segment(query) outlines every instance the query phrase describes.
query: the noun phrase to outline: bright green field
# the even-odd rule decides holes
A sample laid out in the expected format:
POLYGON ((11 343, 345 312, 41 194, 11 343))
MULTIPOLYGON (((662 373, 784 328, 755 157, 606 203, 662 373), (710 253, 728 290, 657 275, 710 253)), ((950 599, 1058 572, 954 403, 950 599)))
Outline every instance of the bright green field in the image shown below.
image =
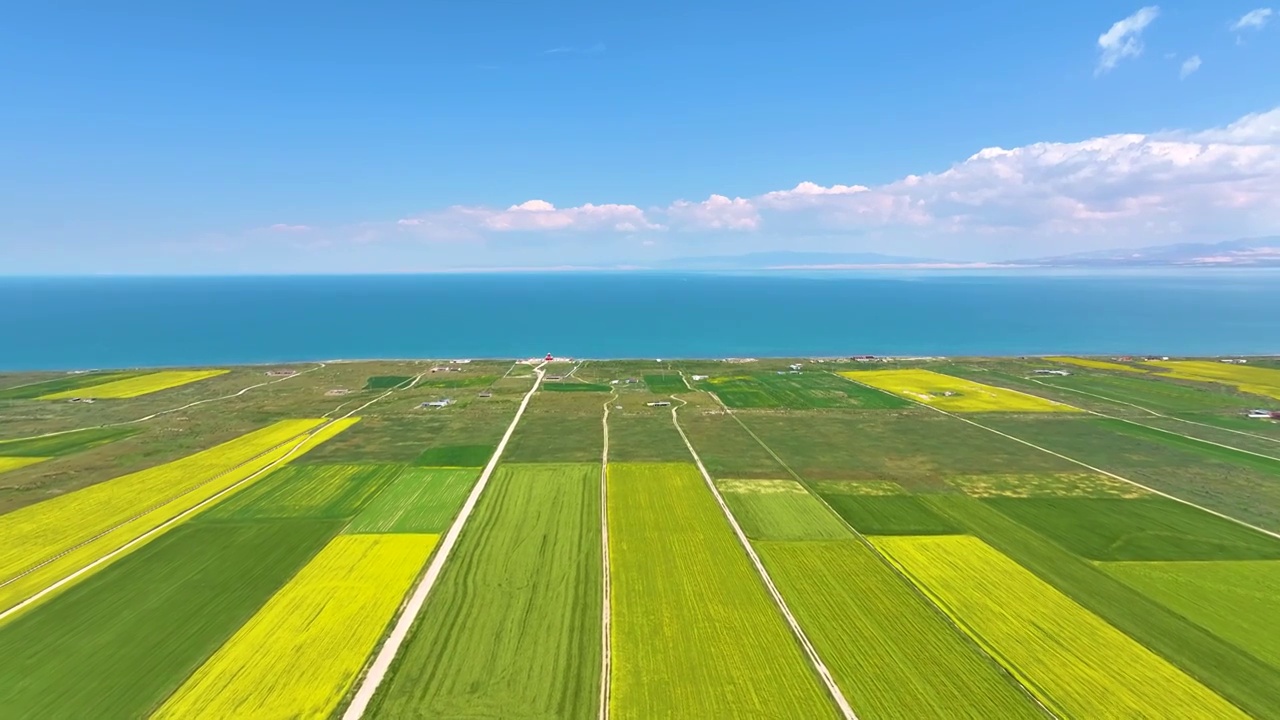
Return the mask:
POLYGON ((33 399, 56 393, 84 388, 143 375, 143 371, 120 371, 114 372, 80 373, 35 383, 0 390, 0 400, 10 400, 33 399))
POLYGON ((557 381, 553 382, 544 382, 540 389, 549 392, 580 392, 603 393, 611 392, 612 388, 608 385, 591 383, 577 382, 568 382, 557 381))
POLYGON ((385 390, 408 384, 414 378, 411 376, 372 376, 368 378, 364 387, 365 390, 385 390))
POLYGON ((793 480, 718 480, 717 486, 746 535, 753 540, 812 540, 852 538, 852 534, 833 513, 799 483, 793 480))
POLYGON ((494 452, 494 446, 488 445, 445 445, 425 449, 413 463, 417 465, 439 467, 469 467, 480 468, 486 466, 494 452))
POLYGON ((647 374, 643 376, 644 383, 650 391, 656 394, 670 394, 688 392, 689 388, 683 379, 679 374, 647 374))
POLYGON ((334 520, 236 524, 193 524, 182 526, 36 609, 0 627, 0 708, 4 717, 55 720, 144 717, 174 690, 314 554, 340 526, 334 520))
POLYGON ((1280 669, 1280 628, 1275 621, 1280 615, 1280 561, 1215 561, 1211 562, 1144 562, 1106 563, 1101 566, 1105 571, 1275 667, 1280 669))
POLYGON ((397 478, 403 467, 395 465, 316 465, 288 466, 272 473, 268 477, 226 500, 201 516, 199 520, 239 520, 265 518, 317 518, 346 519, 354 516, 397 478))
POLYGON ((828 504, 852 526, 862 534, 887 535, 913 535, 946 534, 958 532, 956 524, 939 515, 918 498, 910 495, 862 495, 821 493, 828 504))
POLYGON ((1006 515, 1053 540, 1071 552, 1092 560, 1195 560, 1280 559, 1280 540, 1166 498, 1156 497, 1147 499, 1069 498, 995 498, 984 501, 1006 515))
POLYGON ((663 464, 611 464, 608 470, 608 495, 612 621, 612 661, 610 715, 614 720, 664 718, 835 718, 836 711, 747 558, 703 480, 691 464, 663 464))
POLYGON ((893 395, 854 383, 829 373, 816 371, 803 371, 797 374, 769 372, 757 372, 739 375, 714 375, 697 383, 697 388, 715 393, 725 405, 734 408, 783 408, 800 409, 833 408, 888 409, 909 407, 910 403, 893 395))
POLYGON ((491 480, 397 660, 393 674, 378 692, 367 718, 593 718, 598 707, 601 639, 601 588, 599 466, 585 465, 503 465, 491 480))
POLYGON ((791 609, 861 720, 915 720, 922 717, 978 719, 1043 717, 1037 707, 1004 673, 937 613, 861 541, 851 540, 810 542, 756 542, 755 547, 791 609))
POLYGON ((1086 718, 1111 717, 1194 718, 1214 719, 1247 718, 1244 713, 1158 655, 1087 610, 1021 566, 974 537, 952 536, 874 538, 876 545, 979 643, 996 657, 1059 717, 1086 718))
POLYGON ((64 455, 98 446, 131 436, 139 432, 139 428, 91 428, 45 437, 0 441, 0 456, 9 457, 48 457, 64 455))
POLYGON ((411 467, 405 469, 349 523, 347 533, 443 533, 448 528, 480 474, 477 470, 468 468, 425 468, 411 467))

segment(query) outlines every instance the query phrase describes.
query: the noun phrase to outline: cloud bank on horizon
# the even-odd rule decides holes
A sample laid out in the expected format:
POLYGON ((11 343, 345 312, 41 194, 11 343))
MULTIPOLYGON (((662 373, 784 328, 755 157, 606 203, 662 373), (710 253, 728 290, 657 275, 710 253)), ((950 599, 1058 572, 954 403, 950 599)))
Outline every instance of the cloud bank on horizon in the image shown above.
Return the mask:
MULTIPOLYGON (((1015 247, 1026 253, 1107 247, 1145 237, 1152 244, 1193 239, 1221 239, 1280 233, 1280 107, 1246 116, 1219 128, 1114 134, 1073 141, 1046 141, 1012 148, 986 147, 941 171, 912 174, 885 184, 820 184, 808 181, 742 198, 712 193, 704 199, 677 199, 664 206, 646 207, 618 201, 561 208, 539 197, 505 207, 457 206, 332 231, 366 243, 396 237, 432 241, 479 241, 504 236, 531 236, 652 239, 684 235, 869 237, 889 248, 894 238, 927 239, 935 247, 982 245, 1015 247)), ((309 227, 282 223, 268 229, 298 236, 313 231, 309 227)))

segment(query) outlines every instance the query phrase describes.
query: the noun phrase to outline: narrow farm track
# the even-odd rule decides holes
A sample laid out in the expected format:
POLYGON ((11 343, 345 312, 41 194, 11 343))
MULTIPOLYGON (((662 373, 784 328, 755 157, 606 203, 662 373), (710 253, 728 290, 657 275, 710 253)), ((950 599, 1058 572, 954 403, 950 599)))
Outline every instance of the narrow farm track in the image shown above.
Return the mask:
MULTIPOLYGON (((112 551, 72 572, 0 613, 0 623, 96 568, 109 562, 139 545, 162 533, 205 508, 217 502, 240 487, 270 472, 293 456, 315 436, 338 421, 347 419, 356 413, 376 403, 394 392, 393 388, 338 418, 332 419, 292 439, 294 443, 284 455, 252 474, 192 507, 170 518, 112 551)), ((125 521, 104 532, 104 535, 129 522, 125 521)), ((421 378, 421 374, 414 379, 414 384, 421 378)), ((267 452, 279 450, 279 445, 267 452)), ((26 574, 37 568, 31 568, 26 574)))
POLYGON ((1057 720, 1058 716, 996 658, 979 643, 944 610, 928 594, 923 592, 912 580, 904 575, 899 567, 887 558, 884 553, 834 509, 827 500, 819 493, 761 438, 714 393, 709 393, 729 416, 796 481, 806 488, 810 495, 817 499, 864 546, 886 567, 896 576, 944 622, 954 630, 966 643, 995 667, 1001 675, 1016 687, 1048 717, 1057 720))
POLYGON ((602 564, 602 655, 598 720, 607 720, 609 712, 611 662, 611 602, 610 569, 607 500, 607 485, 609 454, 609 417, 610 407, 618 397, 616 387, 610 397, 603 405, 603 416, 602 420, 603 442, 600 481, 600 508, 602 564))
MULTIPOLYGON (((913 403, 1040 451, 1067 461, 1089 470, 1129 484, 1160 496, 1200 510, 1258 532, 1275 538, 1280 539, 1280 532, 1275 532, 1171 494, 1151 487, 1109 471, 1096 467, 1085 462, 1057 452, 951 412, 911 399, 913 403)), ((1171 434, 1194 440, 1200 439, 1165 431, 1171 434)), ((871 387, 850 378, 845 379, 865 387, 871 387)))
POLYGON ((181 411, 204 404, 242 396, 251 390, 289 380, 326 367, 326 363, 318 363, 316 366, 284 377, 252 385, 230 394, 196 401, 174 408, 156 412, 149 415, 131 420, 46 433, 27 437, 7 439, 4 441, 17 440, 30 440, 57 436, 89 429, 117 427, 145 422, 166 415, 181 411))
MULTIPOLYGON (((1255 434, 1240 430, 1218 426, 1163 414, 1140 405, 1077 389, 1054 385, 1032 378, 1026 378, 1043 386, 1068 391, 1127 406, 1140 410, 1156 417, 1208 428, 1280 444, 1280 438, 1255 434)), ((1106 418, 1124 421, 1177 435, 1182 435, 1165 429, 1144 425, 1129 419, 1115 417, 1094 411, 1085 409, 1086 412, 1106 418)), ((1225 445, 1220 446, 1245 452, 1249 451, 1225 445)), ((1254 453, 1266 458, 1270 456, 1254 453)))
POLYGON ((835 682, 828 668, 790 610, 756 552, 719 491, 697 452, 679 422, 677 410, 688 404, 684 399, 671 395, 680 405, 671 407, 672 421, 706 484, 767 589, 777 607, 782 614, 817 674, 840 711, 845 720, 858 720, 857 715, 835 682))
POLYGON ((476 505, 527 407, 543 380, 545 362, 534 368, 535 382, 521 402, 514 417, 457 516, 437 547, 428 567, 366 672, 342 716, 344 720, 356 720, 362 717, 384 679, 422 609, 466 523, 476 505))

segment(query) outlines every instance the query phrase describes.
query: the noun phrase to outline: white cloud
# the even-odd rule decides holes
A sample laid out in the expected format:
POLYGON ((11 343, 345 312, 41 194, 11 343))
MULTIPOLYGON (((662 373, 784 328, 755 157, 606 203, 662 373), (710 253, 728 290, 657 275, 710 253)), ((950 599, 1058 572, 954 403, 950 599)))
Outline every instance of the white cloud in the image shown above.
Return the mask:
MULTIPOLYGON (((583 204, 564 208, 539 198, 502 208, 460 205, 384 223, 368 223, 340 230, 345 239, 368 242, 395 237, 482 243, 496 237, 577 237, 606 254, 611 244, 641 246, 669 228, 680 231, 680 242, 715 241, 766 249, 796 246, 800 238, 820 238, 835 250, 852 246, 969 259, 987 248, 989 257, 1042 254, 1109 247, 1280 234, 1280 107, 1210 129, 1115 134, 1066 142, 1040 142, 1011 148, 987 147, 940 171, 908 175, 884 184, 822 184, 810 182, 747 196, 712 194, 700 201, 680 199, 658 208, 629 204, 583 204)), ((309 233, 307 237, 338 237, 333 229, 309 233)), ((667 249, 676 248, 674 236, 658 244, 667 249)))
POLYGON ((1261 29, 1266 25, 1273 14, 1272 8, 1259 8, 1246 13, 1230 26, 1233 31, 1254 30, 1261 29))
POLYGON ((1099 36, 1097 43, 1100 55, 1095 70, 1095 76, 1113 70, 1121 60, 1138 56, 1143 52, 1142 33, 1159 15, 1159 6, 1146 6, 1127 17, 1114 23, 1108 31, 1099 36))
POLYGON ((1188 58, 1181 64, 1179 74, 1180 79, 1184 79, 1198 70, 1202 64, 1201 58, 1197 55, 1193 55, 1188 58))
POLYGON ((760 216, 755 204, 749 200, 739 197, 731 199, 723 195, 713 194, 706 200, 697 203, 680 199, 667 208, 666 213, 675 225, 686 229, 735 230, 755 230, 759 227, 760 216))
POLYGON ((274 232, 290 233, 305 232, 311 229, 308 225, 277 223, 268 227, 267 229, 274 232))

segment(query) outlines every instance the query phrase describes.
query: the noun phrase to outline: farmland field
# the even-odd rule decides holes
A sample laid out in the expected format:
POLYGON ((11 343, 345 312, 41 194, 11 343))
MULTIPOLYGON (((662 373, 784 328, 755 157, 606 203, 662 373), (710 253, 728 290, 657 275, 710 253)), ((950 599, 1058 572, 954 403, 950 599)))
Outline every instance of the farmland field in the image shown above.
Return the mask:
POLYGON ((1089 358, 1061 356, 1044 357, 1045 360, 1093 369, 1135 373, 1147 372, 1145 368, 1132 364, 1089 358))
POLYGON ((719 480, 715 483, 749 538, 761 540, 846 539, 852 536, 834 514, 795 480, 719 480))
POLYGON ((173 370, 0 373, 0 718, 216 718, 420 718, 841 718, 845 702, 859 720, 1280 717, 1280 424, 1245 415, 1272 402, 1256 392, 1280 363, 1252 357, 1246 366, 1208 361, 1110 366, 1108 359, 1056 357, 562 361, 541 367, 499 359, 453 364, 435 360, 346 361, 232 369, 170 390, 89 403, 45 400, 49 396, 84 397, 109 384, 153 382, 173 370))
POLYGON ((339 529, 335 521, 291 521, 287 523, 224 525, 186 524, 60 596, 0 628, 0 704, 6 716, 57 719, 145 717, 211 655, 339 529))
POLYGON ((491 481, 453 556, 403 649, 393 676, 374 701, 369 717, 594 717, 599 691, 601 584, 598 465, 509 464, 502 467, 491 481))
POLYGON ((612 718, 695 717, 836 717, 836 711, 752 569, 710 493, 692 465, 674 464, 611 464, 608 470, 612 599, 612 663, 610 714, 612 718))
POLYGON ((964 536, 884 537, 873 540, 915 583, 930 596, 1059 716, 1088 718, 1101 717, 1247 718, 1246 714, 1145 647, 1114 628, 1026 570, 977 539, 964 536), (1098 656, 1107 658, 1106 664, 1095 662, 1098 656))
POLYGON ((745 375, 712 376, 697 383, 698 388, 715 393, 725 405, 735 408, 841 408, 890 409, 906 407, 909 403, 892 395, 845 381, 830 373, 811 371, 798 372, 781 371, 770 373, 756 373, 745 375))
POLYGON ((1199 562, 1136 562, 1108 563, 1101 566, 1106 572, 1275 667, 1280 669, 1280 631, 1272 620, 1280 616, 1280 561, 1203 561, 1199 562))
POLYGON ((205 370, 201 371, 161 371, 120 379, 111 379, 106 382, 39 396, 43 400, 57 400, 77 397, 103 399, 128 399, 188 384, 227 373, 227 370, 205 370))
POLYGON ((9 457, 0 456, 0 473, 21 468, 30 465, 45 461, 50 458, 37 456, 9 457))
POLYGON ((1151 361, 1149 365, 1163 369, 1163 374, 1173 378, 1204 382, 1222 383, 1233 387, 1242 392, 1273 399, 1280 399, 1280 369, 1207 361, 1151 361))
POLYGON ((338 706, 425 561, 435 544, 436 535, 340 535, 321 551, 176 690, 155 713, 154 718, 326 717, 338 706))
POLYGON ((348 532, 363 533, 441 533, 445 531, 476 480, 478 471, 467 468, 424 468, 414 467, 401 470, 391 483, 356 515, 348 527, 348 532))
POLYGON ((1079 412, 1075 407, 1015 391, 921 369, 901 369, 895 370, 860 371, 840 372, 841 376, 862 384, 877 388, 943 410, 955 412, 1079 412))
POLYGON ((860 541, 848 540, 813 542, 760 542, 755 544, 773 578, 861 718, 910 720, 923 717, 986 718, 1030 718, 1043 717, 1032 701, 975 647, 971 646, 860 541))

